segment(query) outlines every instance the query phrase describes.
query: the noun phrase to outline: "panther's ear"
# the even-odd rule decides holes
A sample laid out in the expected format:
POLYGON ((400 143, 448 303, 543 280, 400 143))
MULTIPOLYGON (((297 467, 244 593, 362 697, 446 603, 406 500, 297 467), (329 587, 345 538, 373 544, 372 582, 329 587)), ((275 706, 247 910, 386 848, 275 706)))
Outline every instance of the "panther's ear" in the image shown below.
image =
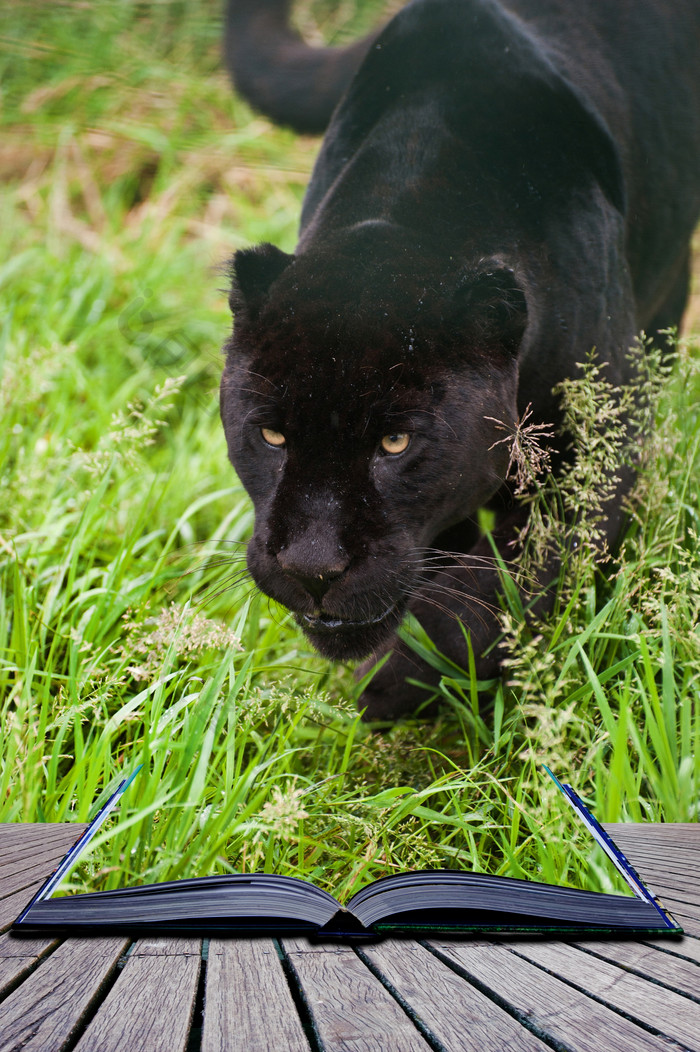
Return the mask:
POLYGON ((512 269, 496 262, 465 274, 453 301, 456 314, 454 321, 469 340, 482 349, 496 352, 501 349, 511 356, 516 356, 527 324, 528 312, 525 294, 512 269))
POLYGON ((258 313, 267 297, 271 285, 294 260, 295 256, 285 253, 270 243, 264 243, 257 246, 237 251, 230 263, 231 281, 231 289, 229 297, 229 304, 234 314, 244 309, 252 318, 258 313))

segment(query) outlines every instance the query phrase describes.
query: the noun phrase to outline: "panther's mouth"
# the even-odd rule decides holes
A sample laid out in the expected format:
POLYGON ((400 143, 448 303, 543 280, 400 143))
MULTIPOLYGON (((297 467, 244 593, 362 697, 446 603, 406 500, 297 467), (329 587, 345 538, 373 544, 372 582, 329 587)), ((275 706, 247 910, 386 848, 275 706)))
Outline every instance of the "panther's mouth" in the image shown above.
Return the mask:
POLYGON ((375 617, 363 620, 354 620, 338 618, 328 615, 319 614, 315 615, 297 614, 297 618, 302 627, 313 633, 335 633, 345 631, 355 631, 381 624, 395 612, 398 604, 391 604, 382 613, 375 617))
POLYGON ((362 620, 345 619, 319 613, 311 615, 296 613, 296 619, 316 649, 323 655, 334 660, 351 660, 364 658, 386 643, 401 621, 401 605, 397 603, 389 606, 375 617, 362 620))

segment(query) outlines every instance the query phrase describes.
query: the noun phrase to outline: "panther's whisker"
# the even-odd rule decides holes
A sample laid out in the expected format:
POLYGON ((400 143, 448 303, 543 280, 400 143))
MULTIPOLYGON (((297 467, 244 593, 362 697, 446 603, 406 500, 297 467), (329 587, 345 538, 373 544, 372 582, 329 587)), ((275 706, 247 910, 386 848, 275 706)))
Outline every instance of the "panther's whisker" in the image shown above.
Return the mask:
MULTIPOLYGON (((223 586, 206 590, 200 598, 202 603, 207 602, 211 602, 232 591, 230 586, 226 584, 223 586)), ((256 590, 255 584, 252 584, 250 588, 240 597, 241 602, 245 602, 256 590)))

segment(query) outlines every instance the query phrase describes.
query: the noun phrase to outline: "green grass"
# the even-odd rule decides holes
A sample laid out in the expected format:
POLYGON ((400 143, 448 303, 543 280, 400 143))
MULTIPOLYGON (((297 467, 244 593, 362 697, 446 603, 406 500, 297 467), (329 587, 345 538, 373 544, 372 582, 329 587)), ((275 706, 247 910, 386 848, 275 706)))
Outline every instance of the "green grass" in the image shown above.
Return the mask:
MULTIPOLYGON (((220 66, 218 13, 203 1, 48 5, 25 1, 8 9, 0 40, 0 180, 1 397, 0 474, 0 821, 85 821, 125 771, 145 765, 123 806, 120 837, 106 834, 77 881, 104 882, 259 868, 306 876, 344 892, 401 866, 455 865, 578 882, 591 853, 540 771, 543 761, 578 788, 602 819, 697 820, 700 777, 698 684, 700 680, 699 382, 696 353, 686 348, 662 392, 621 555, 601 573, 582 544, 557 610, 543 625, 526 625, 514 594, 504 616, 513 651, 504 681, 493 688, 491 708, 480 707, 470 675, 443 663, 443 714, 430 725, 411 720, 376 734, 358 721, 352 672, 318 659, 284 611, 257 595, 239 573, 253 518, 249 502, 228 465, 217 411, 219 348, 230 325, 219 265, 239 246, 266 239, 292 249, 301 201, 318 143, 272 127, 233 96, 220 66)), ((369 25, 383 3, 350 4, 301 4, 300 25, 337 39, 369 25)), ((589 882, 606 884, 606 872, 593 858, 589 882)), ((442 661, 416 629, 413 644, 442 661)), ((583 463, 601 469, 590 448, 583 463)))

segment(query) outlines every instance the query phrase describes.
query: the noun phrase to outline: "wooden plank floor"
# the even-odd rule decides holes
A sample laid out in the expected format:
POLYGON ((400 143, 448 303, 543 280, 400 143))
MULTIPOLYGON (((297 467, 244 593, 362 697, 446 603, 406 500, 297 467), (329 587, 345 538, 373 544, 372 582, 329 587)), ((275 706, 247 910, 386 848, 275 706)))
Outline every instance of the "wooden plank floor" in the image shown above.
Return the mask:
POLYGON ((549 1048, 562 1052, 700 1052, 700 825, 635 825, 610 827, 615 840, 686 928, 683 939, 551 941, 529 939, 391 940, 356 947, 332 944, 315 945, 304 939, 168 938, 20 939, 6 933, 10 923, 80 831, 76 825, 0 825, 0 956, 0 1052, 310 1052, 540 1052, 549 1048))

